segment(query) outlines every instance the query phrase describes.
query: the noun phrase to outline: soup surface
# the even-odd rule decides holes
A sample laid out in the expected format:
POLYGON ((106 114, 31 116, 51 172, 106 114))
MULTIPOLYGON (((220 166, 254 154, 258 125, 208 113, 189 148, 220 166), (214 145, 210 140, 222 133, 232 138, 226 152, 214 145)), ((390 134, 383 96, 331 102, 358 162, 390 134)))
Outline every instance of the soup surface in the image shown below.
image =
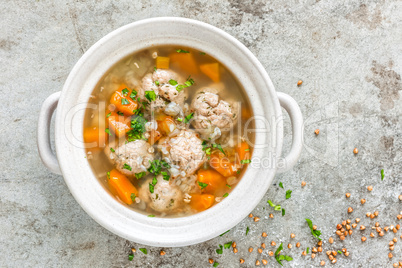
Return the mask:
POLYGON ((254 137, 253 133, 244 129, 246 122, 252 118, 252 112, 248 100, 238 82, 228 70, 214 58, 202 52, 190 48, 173 46, 149 47, 123 59, 110 69, 101 80, 92 93, 85 116, 83 134, 88 160, 95 174, 109 192, 121 202, 140 212, 152 217, 181 217, 203 211, 226 198, 238 183, 251 158, 251 145, 254 137))

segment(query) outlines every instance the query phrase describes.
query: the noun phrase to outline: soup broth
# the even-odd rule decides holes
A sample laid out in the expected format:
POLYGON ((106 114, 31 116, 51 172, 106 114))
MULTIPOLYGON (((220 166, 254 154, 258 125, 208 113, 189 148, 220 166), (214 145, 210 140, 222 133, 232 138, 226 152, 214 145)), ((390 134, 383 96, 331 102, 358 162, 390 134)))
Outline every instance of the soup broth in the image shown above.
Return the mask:
POLYGON ((224 200, 233 191, 251 160, 253 133, 243 129, 247 121, 251 119, 252 113, 249 101, 239 83, 228 69, 211 56, 191 48, 174 46, 153 47, 140 51, 121 60, 108 71, 95 88, 90 98, 84 121, 84 131, 83 135, 88 159, 94 173, 109 192, 122 203, 137 211, 152 217, 179 217, 201 212, 224 200))

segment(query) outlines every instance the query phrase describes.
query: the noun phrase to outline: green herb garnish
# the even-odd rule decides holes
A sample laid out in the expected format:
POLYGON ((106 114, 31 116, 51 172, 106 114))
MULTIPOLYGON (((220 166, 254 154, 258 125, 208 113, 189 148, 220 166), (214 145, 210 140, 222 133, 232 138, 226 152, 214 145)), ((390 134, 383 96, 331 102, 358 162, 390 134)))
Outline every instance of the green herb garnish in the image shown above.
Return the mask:
POLYGON ((190 52, 182 49, 177 49, 176 52, 181 53, 188 53, 190 52))
POLYGON ((178 85, 176 88, 176 90, 180 92, 181 91, 185 88, 188 87, 192 86, 195 83, 193 79, 189 76, 187 80, 184 84, 185 85, 178 85))
POLYGON ((123 169, 128 169, 126 170, 132 171, 132 167, 129 165, 125 163, 123 166, 123 169))
POLYGON ((274 210, 279 211, 281 211, 281 207, 282 206, 273 204, 271 200, 268 200, 267 202, 270 206, 274 208, 274 210))
POLYGON ((184 121, 183 120, 182 118, 177 118, 176 120, 180 122, 184 121))
POLYGON ((106 116, 107 119, 110 115, 111 117, 111 112, 109 112, 106 116))
POLYGON ((106 128, 105 131, 107 134, 111 135, 109 128, 106 128))
POLYGON ((245 160, 241 160, 241 164, 247 164, 251 163, 251 160, 249 159, 243 159, 245 160))
POLYGON ((163 171, 161 173, 163 177, 164 180, 169 181, 170 177, 171 176, 167 173, 169 172, 163 171))
POLYGON ((230 194, 226 193, 222 196, 225 198, 230 194))
POLYGON ((186 123, 189 123, 194 114, 195 113, 191 113, 185 117, 184 122, 184 123, 188 124, 186 123))
POLYGON ((229 230, 225 232, 218 236, 222 236, 221 237, 230 231, 231 230, 229 230))
POLYGON ((167 162, 163 160, 156 159, 152 161, 150 161, 150 167, 148 169, 149 172, 155 175, 157 175, 161 174, 162 168, 169 169, 170 167, 170 166, 167 162))
POLYGON ((160 84, 158 80, 156 80, 155 83, 155 85, 159 86, 160 84))
POLYGON ((215 261, 213 264, 213 267, 217 267, 219 264, 219 263, 215 261))
POLYGON ((121 116, 125 116, 123 115, 125 114, 119 111, 117 111, 117 114, 121 116))
POLYGON ((204 52, 200 52, 200 55, 206 55, 206 53, 204 52))
POLYGON ((282 208, 282 216, 286 215, 285 214, 285 210, 286 209, 282 208))
POLYGON ((110 147, 110 151, 112 152, 116 152, 115 151, 114 149, 110 147))
POLYGON ((137 95, 137 91, 133 90, 132 91, 130 95, 130 98, 134 100, 135 99, 137 95))
POLYGON ((131 261, 133 260, 134 256, 133 254, 129 254, 128 256, 128 260, 131 261))
POLYGON ((344 253, 342 251, 338 250, 337 252, 342 255, 344 253))
POLYGON ((143 133, 147 132, 146 131, 145 125, 147 121, 144 117, 137 115, 139 116, 135 116, 131 121, 131 130, 127 132, 128 140, 128 141, 132 141, 140 139, 142 139, 146 140, 146 139, 143 134, 143 133))
POLYGON ((126 88, 125 87, 122 91, 123 96, 127 96, 129 92, 130 91, 126 88))
POLYGON ((248 235, 249 231, 250 230, 248 226, 247 225, 246 232, 246 237, 248 235))
POLYGON ((223 246, 221 245, 219 245, 219 249, 216 249, 216 253, 218 254, 222 254, 223 252, 223 246))
POLYGON ((126 105, 130 103, 126 98, 122 98, 121 100, 121 104, 124 105, 126 105))
POLYGON ((145 248, 139 248, 139 250, 145 254, 147 254, 147 249, 145 248))
POLYGON ((151 214, 149 215, 147 216, 149 217, 155 217, 155 215, 151 214))
POLYGON ((207 183, 199 182, 198 180, 198 184, 201 188, 201 190, 205 189, 208 185, 207 183))
POLYGON ((136 195, 133 193, 132 192, 130 196, 132 201, 135 202, 136 195))
POLYGON ((169 82, 170 85, 174 86, 178 84, 178 82, 176 80, 170 79, 169 82))
POLYGON ((308 255, 309 253, 309 247, 307 247, 306 252, 308 255))
POLYGON ((110 179, 110 172, 107 172, 107 178, 110 179))
POLYGON ((212 144, 213 148, 218 148, 226 157, 226 154, 223 149, 221 145, 219 144, 213 144, 213 146, 212 144))
POLYGON ((157 180, 156 176, 155 176, 152 181, 152 184, 155 185, 157 184, 157 180))
POLYGON ((232 241, 225 243, 224 246, 225 249, 229 249, 231 247, 232 243, 232 241))
POLYGON ((139 179, 146 175, 146 172, 139 172, 141 173, 136 173, 135 176, 138 180, 139 179))
POLYGON ((306 218, 305 220, 306 220, 311 231, 312 235, 321 241, 322 240, 319 236, 321 235, 321 231, 319 230, 315 230, 313 229, 313 225, 311 220, 306 218))
POLYGON ((231 189, 231 186, 227 184, 226 185, 227 187, 231 189))
POLYGON ((154 185, 150 183, 149 185, 149 189, 150 193, 154 193, 154 185))
POLYGON ((287 190, 286 193, 286 199, 292 198, 291 197, 292 190, 287 190))
POLYGON ((284 189, 282 181, 281 183, 280 181, 279 186, 280 188, 284 189))
POLYGON ((149 100, 147 101, 151 102, 156 100, 156 93, 152 90, 150 91, 145 91, 145 97, 149 100))
POLYGON ((157 68, 155 67, 153 68, 156 73, 157 69, 157 68))
POLYGON ((382 182, 385 176, 384 171, 384 170, 385 169, 381 169, 381 178, 382 182))
POLYGON ((281 250, 283 249, 283 244, 281 243, 279 247, 276 251, 275 254, 275 258, 280 265, 282 266, 284 265, 280 262, 284 260, 288 261, 288 262, 293 260, 293 258, 289 256, 283 255, 279 255, 281 250))

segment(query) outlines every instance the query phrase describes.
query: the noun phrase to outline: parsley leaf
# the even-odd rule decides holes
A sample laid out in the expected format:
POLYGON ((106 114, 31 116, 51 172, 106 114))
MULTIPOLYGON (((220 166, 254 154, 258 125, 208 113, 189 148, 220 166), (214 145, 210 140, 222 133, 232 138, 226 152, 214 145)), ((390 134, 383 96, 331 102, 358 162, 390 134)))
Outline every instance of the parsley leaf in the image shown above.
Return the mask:
POLYGON ((183 120, 182 118, 177 118, 176 120, 180 122, 184 121, 183 120))
POLYGON ((107 172, 107 178, 110 179, 110 172, 107 172))
POLYGON ((189 77, 188 78, 184 84, 185 85, 178 85, 176 88, 176 90, 180 92, 181 91, 185 88, 188 87, 192 86, 195 83, 193 79, 189 77))
POLYGON ((167 173, 169 172, 163 171, 161 173, 163 177, 164 180, 169 181, 170 177, 171 176, 167 173))
POLYGON ((157 180, 156 176, 155 176, 152 181, 152 184, 155 185, 157 184, 157 180))
POLYGON ((163 160, 156 159, 152 161, 150 161, 150 167, 148 169, 149 172, 155 175, 157 175, 161 174, 162 167, 168 169, 170 168, 169 164, 163 160))
POLYGON ((286 199, 292 198, 291 197, 292 190, 287 190, 286 193, 286 199))
POLYGON ((154 185, 150 183, 149 185, 149 189, 150 193, 154 193, 154 185))
POLYGON ((205 189, 208 185, 207 183, 199 182, 198 180, 198 184, 201 188, 201 190, 205 189))
POLYGON ((174 86, 178 84, 178 82, 176 80, 170 79, 169 82, 170 85, 174 86))
POLYGON ((279 182, 279 188, 280 186, 283 190, 284 189, 283 184, 282 182, 279 182))
POLYGON ((135 99, 137 95, 137 91, 136 91, 133 89, 130 95, 130 98, 134 100, 135 99))
POLYGON ((226 193, 222 196, 225 198, 230 194, 226 193))
POLYGON ((250 230, 248 226, 247 225, 246 231, 246 235, 248 235, 249 231, 250 230))
POLYGON ((190 52, 182 49, 177 49, 176 52, 181 53, 188 53, 190 52))
POLYGON ((147 254, 147 249, 145 248, 139 248, 139 250, 145 254, 147 254))
POLYGON ((126 170, 132 171, 132 167, 129 165, 125 163, 123 166, 123 169, 128 169, 126 170))
POLYGON ((293 259, 292 257, 284 255, 279 255, 281 250, 283 249, 283 245, 282 242, 276 251, 275 254, 275 258, 280 265, 282 266, 284 265, 280 262, 284 260, 288 261, 292 261, 293 259))
POLYGON ((128 260, 131 261, 133 260, 134 256, 133 254, 129 254, 128 256, 128 260))
POLYGON ((217 267, 219 264, 219 263, 215 261, 213 264, 213 267, 217 267))
POLYGON ((337 252, 342 255, 344 253, 342 251, 338 250, 337 252))
POLYGON ((231 247, 232 243, 232 241, 225 243, 224 246, 225 249, 229 249, 231 247))
POLYGON ((146 139, 143 134, 144 133, 146 132, 145 124, 147 121, 144 117, 140 116, 135 116, 131 121, 131 130, 127 132, 128 137, 128 141, 132 141, 140 139, 142 139, 146 140, 146 139))
POLYGON ((123 96, 127 96, 129 92, 130 91, 126 88, 125 87, 122 91, 123 96))
POLYGON ((271 200, 268 200, 267 203, 272 207, 274 207, 274 210, 277 211, 281 211, 281 207, 282 206, 273 204, 271 200))
POLYGON ((121 100, 121 104, 124 105, 126 105, 130 103, 126 98, 122 98, 121 100))
POLYGON ((110 132, 109 128, 106 128, 105 131, 107 134, 112 135, 110 132))
POLYGON ((132 192, 130 196, 132 201, 135 202, 136 195, 133 193, 132 192))
POLYGON ((249 159, 243 159, 245 160, 241 160, 241 164, 247 164, 251 163, 251 160, 249 159))
POLYGON ((107 119, 110 115, 111 117, 111 112, 109 112, 106 116, 107 119))
POLYGON ((306 220, 311 231, 312 235, 321 241, 322 240, 319 236, 321 235, 321 231, 319 230, 313 230, 313 225, 311 220, 306 218, 305 220, 306 220))
POLYGON ((286 209, 282 208, 282 216, 286 215, 285 214, 285 210, 286 209))
POLYGON ((136 173, 135 176, 138 180, 139 179, 146 175, 146 172, 139 172, 141 173, 136 173))
POLYGON ((307 247, 306 252, 308 255, 309 253, 309 247, 307 247))
POLYGON ((151 102, 156 100, 156 93, 152 90, 150 91, 145 91, 145 97, 149 100, 147 101, 151 102))
POLYGON ((155 217, 155 215, 151 214, 149 215, 147 216, 149 217, 155 217))
POLYGON ((110 147, 110 151, 112 152, 116 152, 115 151, 114 149, 110 147))
POLYGON ((212 144, 213 148, 218 148, 226 157, 226 154, 223 149, 221 145, 219 144, 213 144, 213 146, 212 144))
POLYGON ((381 178, 382 182, 385 176, 384 171, 384 170, 385 169, 381 169, 381 178))
POLYGON ((119 111, 117 111, 118 116, 119 115, 124 116, 124 113, 123 113, 119 111))
POLYGON ((222 248, 223 250, 223 246, 221 245, 219 245, 219 249, 216 249, 216 253, 218 254, 222 254, 223 252, 222 248))
POLYGON ((225 232, 218 236, 222 236, 229 232, 231 230, 229 230, 225 232))
POLYGON ((198 54, 202 55, 206 55, 206 53, 205 52, 201 52, 198 54))
POLYGON ((160 83, 157 79, 155 82, 155 85, 159 86, 160 84, 160 83))
POLYGON ((227 184, 226 185, 230 190, 231 188, 231 186, 227 184))
POLYGON ((191 113, 185 117, 184 122, 184 123, 188 124, 186 123, 189 123, 194 114, 195 113, 191 113))

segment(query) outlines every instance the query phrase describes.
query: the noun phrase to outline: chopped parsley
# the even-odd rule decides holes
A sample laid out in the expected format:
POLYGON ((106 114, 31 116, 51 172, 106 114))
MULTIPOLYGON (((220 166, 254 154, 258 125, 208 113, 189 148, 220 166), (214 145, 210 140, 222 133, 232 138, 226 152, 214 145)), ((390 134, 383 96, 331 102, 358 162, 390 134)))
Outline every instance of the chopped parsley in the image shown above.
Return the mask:
POLYGON ((231 230, 229 230, 225 232, 218 236, 222 236, 221 237, 230 231, 231 230))
POLYGON ((109 112, 106 116, 107 119, 110 115, 111 117, 111 112, 109 112))
POLYGON ((125 87, 122 91, 123 96, 127 96, 129 92, 130 91, 126 88, 125 87))
POLYGON ((176 120, 180 122, 184 121, 183 120, 182 118, 177 118, 176 120))
POLYGON ((213 144, 212 147, 214 148, 218 148, 226 157, 226 154, 223 149, 221 145, 219 144, 213 144))
POLYGON ((155 176, 152 181, 152 184, 155 185, 157 184, 157 180, 156 176, 155 176))
POLYGON ((139 250, 145 254, 147 254, 148 253, 146 248, 139 248, 139 250))
POLYGON ((132 253, 128 255, 128 260, 131 261, 133 260, 134 256, 132 253))
POLYGON ((147 216, 149 217, 155 217, 155 215, 151 214, 149 215, 147 216))
POLYGON ((309 253, 309 247, 307 247, 306 252, 308 255, 309 253))
POLYGON ((192 78, 188 77, 188 78, 184 84, 185 85, 178 85, 176 88, 176 90, 180 92, 181 91, 185 88, 192 86, 195 82, 194 81, 192 78))
POLYGON ((219 249, 216 249, 216 253, 218 254, 222 254, 223 252, 223 246, 221 245, 219 245, 219 249))
POLYGON ((145 91, 145 97, 149 100, 147 101, 151 102, 156 100, 156 93, 152 90, 150 91, 145 91))
POLYGON ((178 82, 176 80, 170 79, 169 82, 169 84, 173 86, 178 85, 178 82))
POLYGON ((126 170, 132 171, 132 167, 129 165, 125 163, 123 166, 123 169, 128 169, 126 170))
POLYGON ((338 250, 337 252, 342 255, 344 253, 342 251, 338 250))
POLYGON ((382 182, 385 176, 384 171, 384 170, 385 169, 381 169, 381 178, 382 182))
POLYGON ((111 147, 110 146, 110 151, 113 152, 115 152, 115 150, 111 147))
POLYGON ((150 161, 150 167, 148 169, 149 172, 155 175, 157 175, 161 174, 162 168, 169 169, 170 167, 170 166, 167 162, 163 160, 156 159, 152 161, 150 161))
POLYGON ((132 201, 135 202, 136 195, 133 193, 132 192, 130 196, 132 201))
POLYGON ((225 198, 230 194, 226 193, 222 196, 225 198))
POLYGON ((156 73, 157 69, 157 68, 155 67, 153 68, 156 73))
POLYGON ((243 151, 250 151, 250 149, 248 148, 243 151))
POLYGON ((279 255, 281 250, 283 249, 283 244, 282 242, 276 251, 275 254, 275 258, 280 265, 282 266, 284 265, 280 262, 284 260, 288 261, 288 262, 293 260, 293 258, 289 256, 283 255, 279 255))
POLYGON ((287 190, 286 193, 286 199, 292 198, 291 197, 292 190, 287 190))
POLYGON ((124 116, 124 113, 123 113, 119 111, 117 111, 118 116, 119 115, 124 116))
POLYGON ((130 95, 130 98, 134 100, 135 99, 137 95, 137 91, 136 91, 133 89, 130 95))
POLYGON ((219 264, 219 263, 215 261, 213 264, 213 267, 217 267, 219 264))
POLYGON ((121 104, 124 105, 126 105, 130 103, 126 98, 122 98, 121 100, 121 104))
POLYGON ((282 182, 279 182, 279 187, 283 189, 284 189, 283 184, 282 182))
POLYGON ((246 237, 248 235, 249 231, 250 230, 248 226, 247 225, 246 232, 246 237))
POLYGON ((110 179, 110 172, 107 172, 107 178, 110 179))
POLYGON ((188 53, 190 52, 182 49, 177 49, 176 52, 181 53, 188 53))
POLYGON ((286 215, 285 214, 285 210, 286 209, 282 208, 282 216, 286 215))
POLYGON ((226 184, 226 185, 230 190, 231 186, 230 185, 226 184))
POLYGON ((204 52, 200 52, 200 55, 206 55, 206 53, 204 52))
POLYGON ((313 225, 311 220, 306 218, 306 220, 313 236, 317 238, 317 239, 321 241, 322 240, 319 236, 321 235, 321 231, 319 230, 315 230, 313 229, 313 225))
POLYGON ((156 80, 155 83, 155 85, 159 86, 160 84, 158 80, 156 80))
POLYGON ((194 114, 195 113, 191 113, 185 117, 184 122, 184 123, 188 124, 186 123, 189 123, 192 118, 194 114))
POLYGON ((273 204, 271 200, 268 200, 267 203, 272 207, 274 207, 274 210, 279 211, 281 211, 281 207, 282 206, 273 204))
POLYGON ((170 177, 171 176, 167 173, 169 172, 163 171, 161 173, 163 177, 164 180, 169 181, 170 177))
POLYGON ((201 188, 201 190, 205 189, 208 185, 207 183, 199 182, 198 180, 198 184, 201 188))
POLYGON ((146 139, 143 134, 144 133, 146 132, 145 124, 147 121, 144 117, 137 115, 139 116, 135 116, 131 121, 131 130, 127 132, 129 142, 132 141, 140 139, 142 139, 146 140, 146 139))
POLYGON ((154 185, 150 183, 149 185, 149 189, 150 193, 154 193, 154 185))
POLYGON ((241 160, 241 164, 247 164, 251 163, 251 160, 249 159, 243 159, 245 160, 241 160))
POLYGON ((225 243, 224 246, 225 249, 229 249, 231 247, 232 243, 232 241, 225 243))
POLYGON ((146 172, 139 172, 141 173, 136 173, 135 176, 138 180, 139 179, 146 175, 146 172))
POLYGON ((106 128, 105 131, 107 134, 112 135, 110 132, 109 128, 106 128))

